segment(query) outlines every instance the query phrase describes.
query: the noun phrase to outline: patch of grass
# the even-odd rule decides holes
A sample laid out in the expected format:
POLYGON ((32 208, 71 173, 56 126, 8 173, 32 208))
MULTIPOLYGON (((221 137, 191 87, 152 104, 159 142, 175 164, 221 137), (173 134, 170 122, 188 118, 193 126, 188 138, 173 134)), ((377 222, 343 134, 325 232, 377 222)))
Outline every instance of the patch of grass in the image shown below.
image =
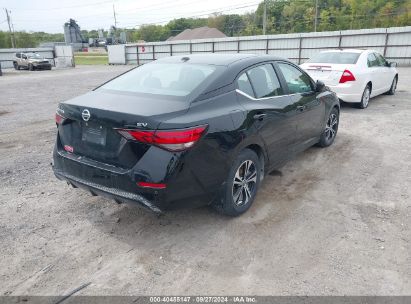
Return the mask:
POLYGON ((102 56, 100 55, 94 56, 88 55, 84 56, 83 54, 81 55, 74 54, 75 65, 107 65, 108 63, 108 56, 106 55, 102 56))

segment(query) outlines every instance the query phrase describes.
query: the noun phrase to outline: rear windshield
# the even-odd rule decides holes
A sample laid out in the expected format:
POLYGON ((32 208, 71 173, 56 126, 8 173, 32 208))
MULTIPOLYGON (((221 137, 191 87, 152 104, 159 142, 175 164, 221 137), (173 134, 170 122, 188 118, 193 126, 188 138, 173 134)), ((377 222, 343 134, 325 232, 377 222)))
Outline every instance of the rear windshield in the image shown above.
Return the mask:
POLYGON ((360 53, 340 52, 323 52, 325 53, 320 53, 314 56, 306 62, 317 63, 321 63, 340 64, 355 64, 357 61, 360 55, 360 53))
POLYGON ((217 66, 190 64, 170 64, 154 63, 144 65, 130 71, 116 78, 100 87, 104 89, 137 93, 144 93, 177 96, 186 96, 193 92, 201 84, 215 72, 217 66))

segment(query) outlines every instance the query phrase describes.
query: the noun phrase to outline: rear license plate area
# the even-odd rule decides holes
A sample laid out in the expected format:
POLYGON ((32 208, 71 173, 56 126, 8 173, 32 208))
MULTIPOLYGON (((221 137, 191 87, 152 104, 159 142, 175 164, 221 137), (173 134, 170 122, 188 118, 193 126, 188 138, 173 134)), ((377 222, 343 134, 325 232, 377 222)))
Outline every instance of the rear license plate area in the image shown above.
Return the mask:
POLYGON ((104 126, 97 124, 87 123, 83 123, 82 126, 82 141, 102 146, 106 146, 107 130, 104 126))

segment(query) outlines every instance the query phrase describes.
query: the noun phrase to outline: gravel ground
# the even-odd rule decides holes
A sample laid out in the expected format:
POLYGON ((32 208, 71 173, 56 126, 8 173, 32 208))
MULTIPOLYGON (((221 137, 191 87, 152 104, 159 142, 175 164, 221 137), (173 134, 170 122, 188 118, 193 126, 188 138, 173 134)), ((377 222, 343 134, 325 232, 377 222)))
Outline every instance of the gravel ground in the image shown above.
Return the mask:
POLYGON ((381 96, 372 100, 368 109, 362 111, 346 104, 342 110, 340 129, 335 144, 327 149, 312 148, 266 178, 253 206, 245 215, 233 219, 220 216, 208 208, 172 212, 160 217, 133 206, 123 205, 71 188, 54 177, 50 166, 56 131, 54 113, 58 102, 86 92, 106 80, 130 68, 123 66, 79 66, 74 69, 31 72, 5 70, 0 82, 0 280, 0 295, 62 295, 85 283, 92 283, 78 295, 163 295, 202 294, 225 295, 230 294, 273 295, 411 295, 411 85, 411 68, 401 68, 398 91, 395 96, 381 96))

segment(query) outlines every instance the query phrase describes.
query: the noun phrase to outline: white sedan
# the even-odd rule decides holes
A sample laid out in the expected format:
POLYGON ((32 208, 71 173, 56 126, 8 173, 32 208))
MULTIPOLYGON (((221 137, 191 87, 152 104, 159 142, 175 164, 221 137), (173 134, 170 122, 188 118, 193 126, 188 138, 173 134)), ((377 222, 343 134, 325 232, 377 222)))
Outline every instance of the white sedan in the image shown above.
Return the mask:
POLYGON ((383 56, 377 52, 372 50, 362 50, 348 49, 346 50, 334 50, 321 52, 300 66, 314 79, 322 81, 332 90, 336 93, 340 100, 350 103, 358 103, 360 108, 367 108, 370 98, 385 93, 393 95, 396 89, 398 80, 398 73, 396 68, 396 63, 388 63, 383 56))

